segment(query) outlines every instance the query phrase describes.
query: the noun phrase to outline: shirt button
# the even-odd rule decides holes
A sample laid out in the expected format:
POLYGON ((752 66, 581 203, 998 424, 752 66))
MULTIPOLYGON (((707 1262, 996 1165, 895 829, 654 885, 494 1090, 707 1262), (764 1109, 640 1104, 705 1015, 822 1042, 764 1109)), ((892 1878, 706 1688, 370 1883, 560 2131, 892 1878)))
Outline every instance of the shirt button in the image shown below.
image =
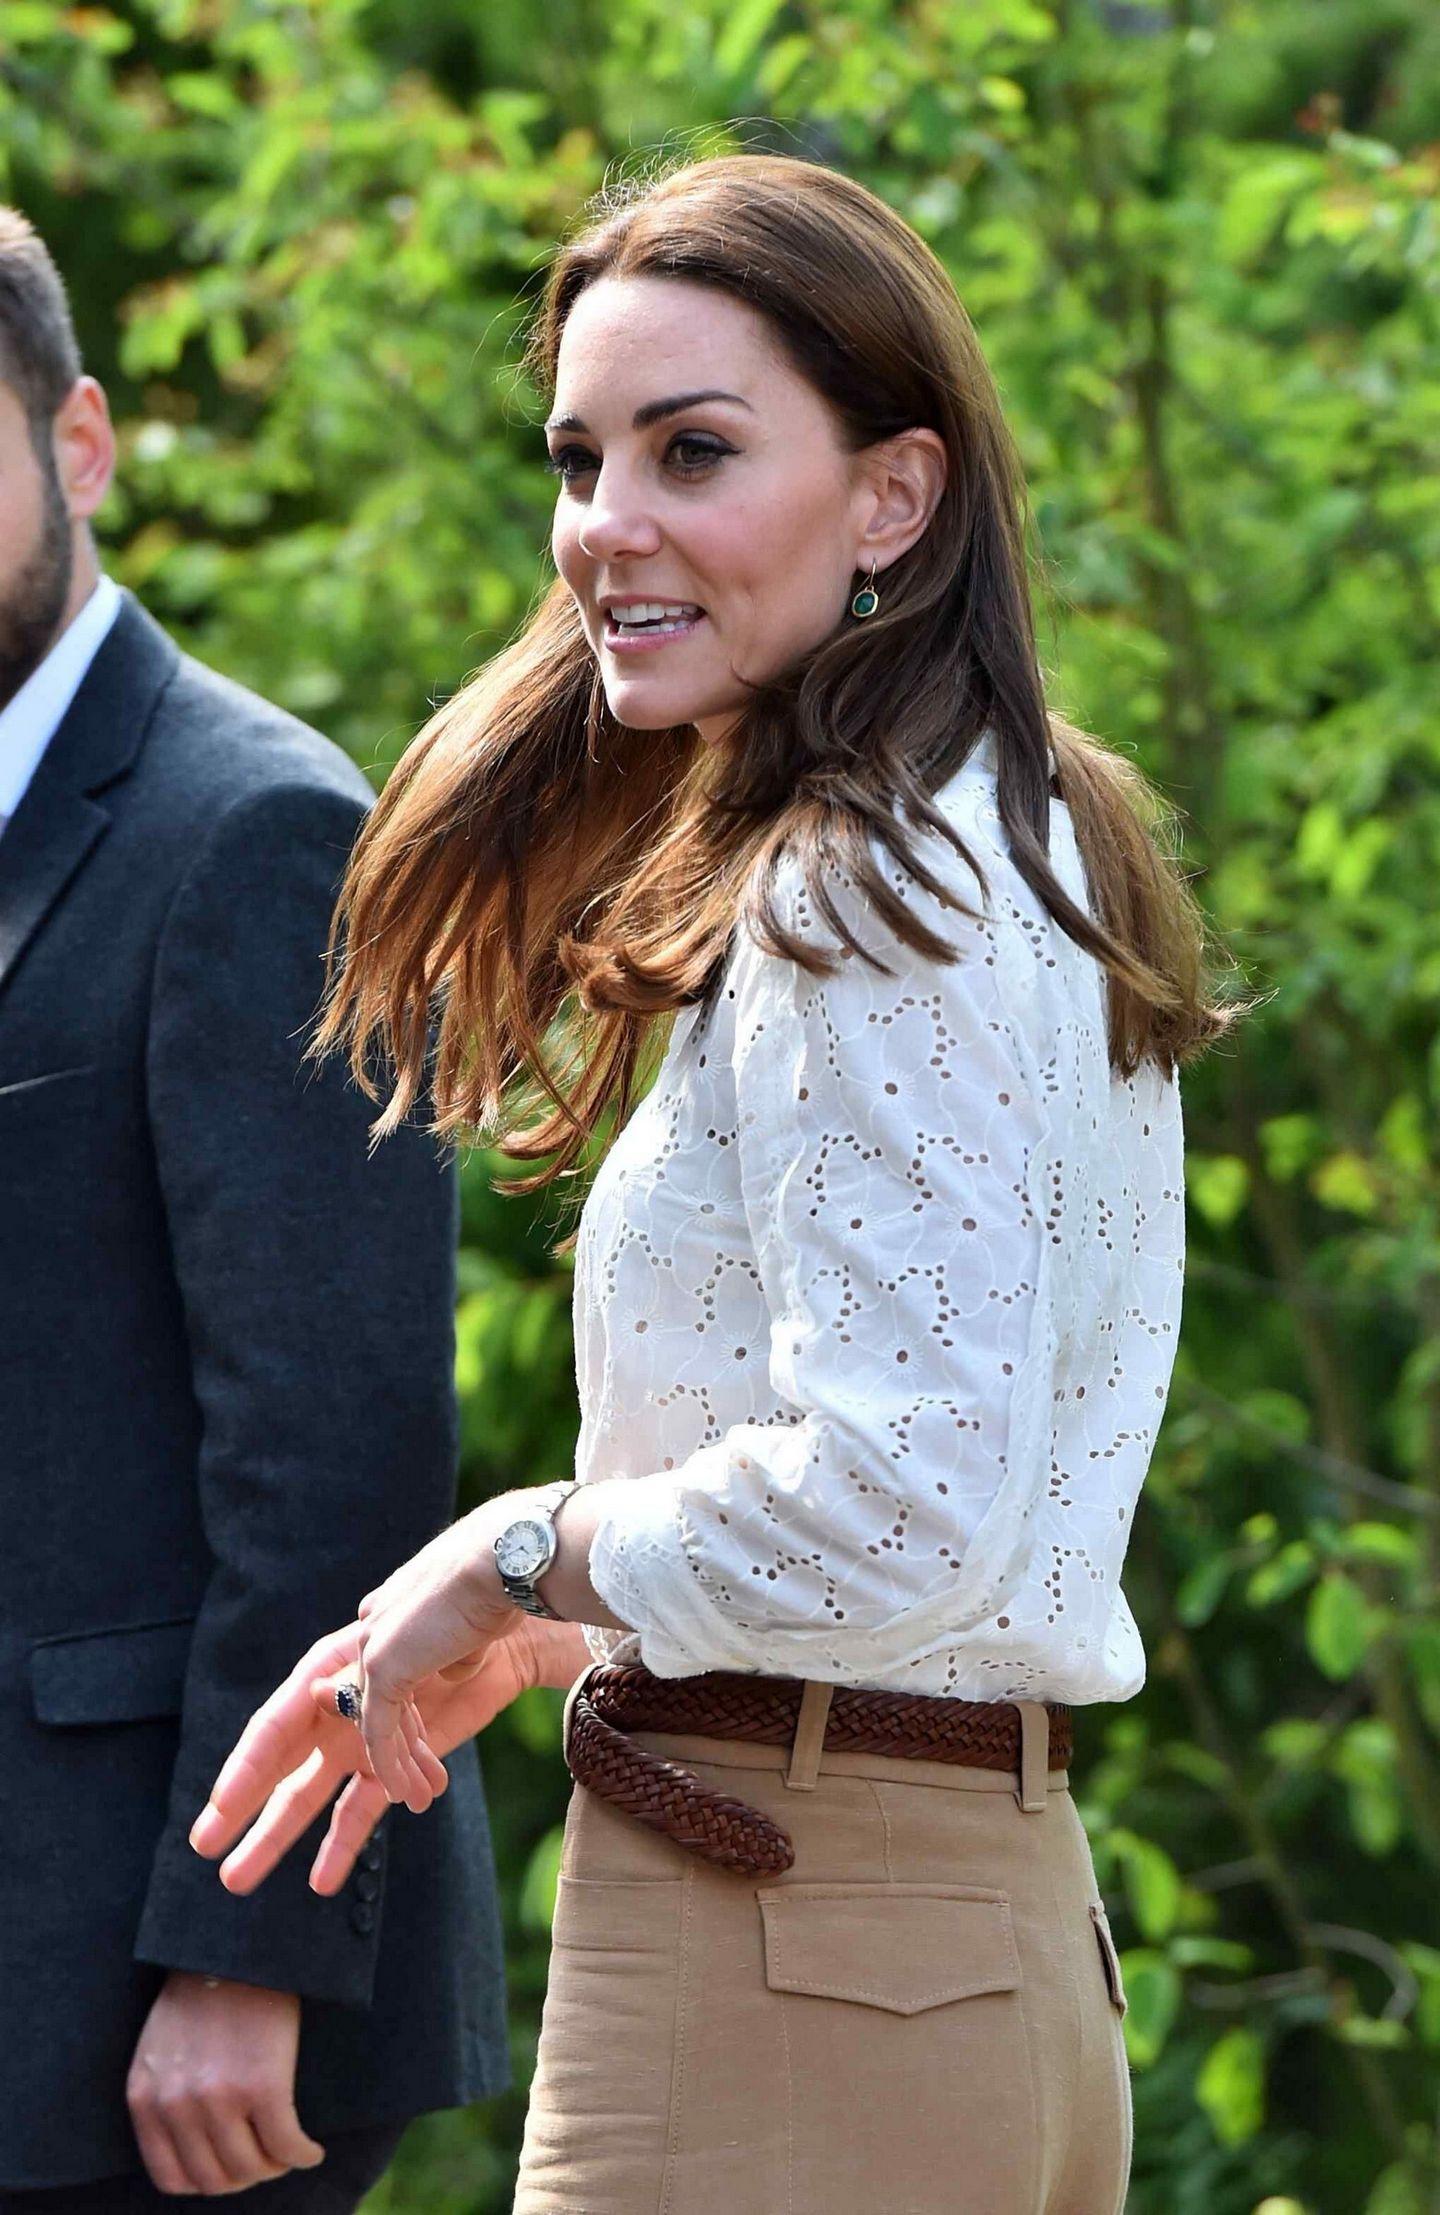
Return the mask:
POLYGON ((368 1934, 374 1927, 375 1919, 375 1911, 372 1905, 362 1900, 352 1907, 350 1915, 351 1926, 354 1931, 362 1935, 368 1934))

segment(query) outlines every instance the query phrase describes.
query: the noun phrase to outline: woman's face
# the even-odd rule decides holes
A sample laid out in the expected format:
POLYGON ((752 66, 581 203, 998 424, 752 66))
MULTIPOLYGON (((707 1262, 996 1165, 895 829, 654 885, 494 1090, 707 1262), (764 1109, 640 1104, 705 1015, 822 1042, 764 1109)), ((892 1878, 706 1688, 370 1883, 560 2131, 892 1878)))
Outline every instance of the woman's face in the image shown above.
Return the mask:
POLYGON ((551 539, 557 570, 573 595, 602 674, 608 707, 622 725, 647 730, 692 724, 709 743, 723 737, 752 688, 822 641, 843 620, 860 571, 887 566, 925 526, 926 454, 935 498, 943 485, 944 445, 932 432, 905 433, 904 441, 930 441, 907 476, 890 443, 853 456, 841 449, 830 406, 778 355, 762 315, 728 295, 684 279, 598 279, 576 301, 563 331, 548 445, 562 476, 551 539), (611 609, 615 602, 685 610, 653 628, 621 630, 611 609))

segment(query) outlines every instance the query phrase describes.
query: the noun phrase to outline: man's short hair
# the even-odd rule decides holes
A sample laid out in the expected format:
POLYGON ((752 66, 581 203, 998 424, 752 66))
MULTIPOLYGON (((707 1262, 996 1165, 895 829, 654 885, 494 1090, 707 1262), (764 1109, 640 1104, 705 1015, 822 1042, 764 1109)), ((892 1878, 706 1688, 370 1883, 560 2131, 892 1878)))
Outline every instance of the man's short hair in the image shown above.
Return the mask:
POLYGON ((45 244, 32 225, 18 210, 0 205, 0 378, 18 394, 34 435, 46 429, 83 369, 64 284, 45 244))

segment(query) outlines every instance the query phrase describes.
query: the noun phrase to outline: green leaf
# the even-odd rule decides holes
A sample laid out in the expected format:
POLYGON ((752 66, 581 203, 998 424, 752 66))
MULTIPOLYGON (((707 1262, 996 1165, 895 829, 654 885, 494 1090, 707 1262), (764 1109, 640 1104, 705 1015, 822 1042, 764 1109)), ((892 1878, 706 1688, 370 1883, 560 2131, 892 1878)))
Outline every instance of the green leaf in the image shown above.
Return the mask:
POLYGON ((1358 2012, 1342 2018, 1332 2026, 1334 2035, 1347 2044, 1376 2050, 1398 2050, 1411 2045, 1411 2034, 1406 2025, 1393 2018, 1374 2018, 1358 2012))
POLYGON ((1258 1566, 1246 1581, 1245 1594, 1247 1604, 1253 1608, 1262 1609, 1276 1605, 1306 1584, 1314 1573, 1316 1564, 1314 1548, 1305 1540, 1293 1540, 1283 1547, 1273 1559, 1258 1566))
POLYGON ((1126 1832, 1121 1854, 1126 1895, 1136 1922, 1146 1939, 1156 1940, 1167 1935, 1174 1926, 1179 1907, 1182 1888, 1180 1874, 1171 1856, 1155 1841, 1126 1832))
POLYGON ((770 101, 777 101, 785 95, 799 71, 813 56, 812 40, 804 33, 793 33, 776 42, 766 53, 757 71, 757 85, 770 101))
POLYGON ((1253 1948, 1243 1942, 1193 1933, 1179 1933, 1173 1938, 1169 1950, 1172 1958, 1180 1968, 1207 1967, 1234 1971, 1238 1975, 1247 1975, 1254 1971, 1256 1955, 1253 1948))
POLYGON ((1260 1122, 1258 1128, 1267 1174, 1275 1181, 1288 1181, 1309 1165, 1321 1143, 1318 1120, 1312 1113, 1296 1112, 1268 1118, 1260 1122))
POLYGON ((1181 1978, 1175 1966, 1163 1953, 1150 1949, 1129 1949, 1121 1955, 1121 1969, 1129 2005, 1122 2022, 1128 2056, 1137 2068, 1150 2067, 1161 2054, 1178 2015, 1182 1991, 1181 1978))
POLYGON ((242 105, 233 87, 224 77, 213 71, 176 71, 165 78, 165 88, 169 97, 176 105, 193 113, 222 121, 229 121, 242 112, 242 105))
POLYGON ((1236 1218, 1244 1206, 1248 1195, 1250 1179, 1248 1165, 1237 1156, 1192 1154, 1187 1165, 1187 1191, 1198 1212, 1214 1227, 1223 1228, 1236 1218))
POLYGON ((1432 2215, 1433 2205, 1427 2185, 1417 2166, 1406 2160, 1391 2164, 1381 2172, 1364 2204, 1362 2215, 1432 2215))
POLYGON ((1387 1110, 1379 1126, 1378 1136, 1384 1153, 1398 1167, 1417 1175, 1425 1173, 1432 1164, 1434 1151, 1433 1136, 1427 1112, 1417 1092, 1408 1091, 1398 1095, 1387 1110))
POLYGON ((1315 154, 1297 150, 1268 152, 1248 160, 1225 199, 1220 212, 1219 246, 1226 259, 1243 264, 1249 262, 1280 228, 1294 201, 1323 181, 1323 166, 1315 154))
POLYGON ((507 1724, 528 1751, 538 1756, 547 1756, 561 1753, 564 1695, 548 1687, 535 1687, 522 1692, 505 1711, 507 1724))
POLYGON ((1196 1627, 1210 1620, 1220 1602, 1234 1566, 1233 1557, 1228 1554, 1215 1554, 1196 1563, 1183 1577, 1176 1591, 1174 1606, 1177 1619, 1188 1627, 1196 1627))
POLYGON ((717 70, 723 77, 734 77, 749 67, 764 40, 766 34, 785 0, 737 0, 727 11, 724 28, 716 42, 714 59, 717 70))
POLYGON ((1418 1557, 1416 1540, 1412 1532, 1388 1523, 1377 1521, 1362 1521, 1353 1525, 1344 1533, 1340 1543, 1342 1552, 1349 1557, 1404 1568, 1414 1568, 1418 1557))
POLYGON ((1426 1620, 1407 1625, 1403 1633, 1403 1646, 1421 1709, 1432 1732, 1440 1736, 1440 1621, 1426 1620))
POLYGON ((548 1932, 553 1920, 565 1831, 562 1823, 547 1831, 533 1849, 527 1862, 519 1896, 518 1915, 522 1928, 548 1932))
POLYGON ((1415 1940, 1401 1940, 1397 1948, 1402 1958, 1415 1975, 1420 1988, 1420 1995, 1414 2018, 1417 2035, 1430 2047, 1440 2047, 1440 1950, 1415 1940))
POLYGON ((1245 2143, 1254 2137, 1263 2123, 1265 2108, 1265 2051, 1259 2032, 1249 2026, 1239 2025, 1223 2034, 1210 2049, 1195 2079, 1196 2097, 1222 2145, 1233 2147, 1245 2143))
POLYGON ((990 107, 1007 114, 1020 114, 1027 104, 1023 87, 1011 78, 991 75, 980 78, 979 89, 982 98, 990 107))
POLYGON ((1348 1576, 1338 1571, 1329 1571, 1316 1582, 1306 1611, 1305 1634, 1307 1647, 1320 1670, 1334 1681, 1343 1681, 1353 1674, 1365 1652, 1368 1640, 1368 1609, 1363 1594, 1348 1576))
POLYGON ((1260 1744, 1267 1757, 1278 1767, 1288 1771, 1303 1771, 1313 1766, 1327 1743, 1327 1735, 1323 1725, 1310 1717, 1283 1717, 1265 1727, 1260 1734, 1260 1744))
POLYGON ((1309 1181, 1311 1190, 1328 1207, 1360 1216, 1372 1215, 1379 1203, 1379 1194, 1374 1172, 1362 1156, 1352 1150, 1344 1150, 1333 1155, 1316 1169, 1309 1181))
POLYGON ((1362 1717, 1349 1725, 1332 1752, 1330 1767, 1347 1788, 1347 1808, 1354 1836, 1366 1854, 1379 1859, 1393 1852, 1403 1829, 1404 1807, 1399 1787, 1392 1728, 1382 1717, 1362 1717))

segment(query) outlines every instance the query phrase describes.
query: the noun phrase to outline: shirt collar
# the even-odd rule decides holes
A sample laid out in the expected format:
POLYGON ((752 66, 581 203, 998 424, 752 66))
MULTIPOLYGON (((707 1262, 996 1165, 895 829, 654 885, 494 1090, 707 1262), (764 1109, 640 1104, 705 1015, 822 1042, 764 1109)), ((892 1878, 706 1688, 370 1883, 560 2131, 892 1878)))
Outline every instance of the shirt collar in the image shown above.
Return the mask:
POLYGON ((50 741, 63 720, 95 656, 119 612, 122 596, 118 584, 102 573, 92 593, 28 679, 0 713, 0 818, 13 815, 50 741))

